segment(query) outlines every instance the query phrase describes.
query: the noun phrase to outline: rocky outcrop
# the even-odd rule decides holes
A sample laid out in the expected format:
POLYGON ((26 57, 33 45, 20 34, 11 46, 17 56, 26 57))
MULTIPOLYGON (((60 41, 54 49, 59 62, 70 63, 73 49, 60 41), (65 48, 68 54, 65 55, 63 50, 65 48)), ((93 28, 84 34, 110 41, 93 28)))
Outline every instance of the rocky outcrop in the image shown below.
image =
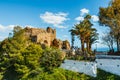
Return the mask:
POLYGON ((62 49, 64 49, 70 50, 70 44, 68 40, 65 40, 64 42, 63 40, 62 49))
POLYGON ((63 49, 70 50, 70 45, 68 41, 67 40, 63 41, 62 41, 58 39, 54 39, 52 43, 52 46, 59 48, 59 49, 63 49))
POLYGON ((61 49, 62 47, 62 41, 58 39, 54 39, 52 42, 52 45, 51 46, 61 49))

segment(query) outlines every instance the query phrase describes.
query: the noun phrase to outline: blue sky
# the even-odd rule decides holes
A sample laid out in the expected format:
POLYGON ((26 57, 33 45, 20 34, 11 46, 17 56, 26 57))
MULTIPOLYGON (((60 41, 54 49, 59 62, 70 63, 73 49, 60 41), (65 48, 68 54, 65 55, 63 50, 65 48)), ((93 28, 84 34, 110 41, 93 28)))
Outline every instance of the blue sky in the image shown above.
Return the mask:
MULTIPOLYGON (((73 26, 73 25, 77 23, 81 20, 83 19, 84 15, 88 13, 92 15, 92 17, 91 21, 94 25, 93 27, 97 28, 97 29, 100 34, 100 37, 106 30, 106 28, 99 26, 97 20, 98 22, 98 18, 97 16, 99 11, 99 7, 106 7, 108 4, 110 0, 0 0, 0 40, 2 40, 7 37, 9 32, 11 32, 14 26, 17 25, 24 26, 22 27, 28 26, 41 28, 45 28, 49 26, 56 29, 57 31, 57 38, 64 40, 67 39, 70 41, 71 37, 69 32, 67 31, 70 30, 73 26)), ((80 44, 78 39, 76 39, 75 44, 77 46, 81 45, 80 44)), ((100 43, 96 44, 100 47, 105 46, 100 43)), ((99 41, 101 42, 100 39, 99 41)), ((93 47, 95 46, 94 44, 93 47)))

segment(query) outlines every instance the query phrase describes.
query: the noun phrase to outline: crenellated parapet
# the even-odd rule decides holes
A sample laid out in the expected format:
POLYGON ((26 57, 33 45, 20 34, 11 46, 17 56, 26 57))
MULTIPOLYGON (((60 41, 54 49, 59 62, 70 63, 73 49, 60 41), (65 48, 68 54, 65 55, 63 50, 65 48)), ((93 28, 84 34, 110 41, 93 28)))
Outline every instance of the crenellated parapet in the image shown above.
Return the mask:
POLYGON ((68 41, 62 41, 56 38, 56 30, 51 28, 52 27, 48 27, 45 29, 37 28, 33 28, 27 27, 25 28, 26 34, 26 35, 30 37, 32 42, 43 45, 44 46, 49 46, 47 47, 54 46, 60 49, 70 49, 70 45, 68 41))

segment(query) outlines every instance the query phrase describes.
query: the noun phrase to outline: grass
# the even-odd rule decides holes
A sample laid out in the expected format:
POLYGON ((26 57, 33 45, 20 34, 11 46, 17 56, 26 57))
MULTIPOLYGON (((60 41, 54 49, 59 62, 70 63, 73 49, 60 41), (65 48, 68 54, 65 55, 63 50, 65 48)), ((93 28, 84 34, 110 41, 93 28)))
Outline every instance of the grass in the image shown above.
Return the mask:
POLYGON ((55 68, 57 69, 54 69, 52 73, 50 73, 44 72, 35 77, 30 79, 30 78, 26 80, 120 80, 120 76, 115 75, 108 72, 106 72, 100 69, 97 70, 97 77, 92 77, 82 73, 73 72, 73 71, 66 70, 59 68, 55 68))

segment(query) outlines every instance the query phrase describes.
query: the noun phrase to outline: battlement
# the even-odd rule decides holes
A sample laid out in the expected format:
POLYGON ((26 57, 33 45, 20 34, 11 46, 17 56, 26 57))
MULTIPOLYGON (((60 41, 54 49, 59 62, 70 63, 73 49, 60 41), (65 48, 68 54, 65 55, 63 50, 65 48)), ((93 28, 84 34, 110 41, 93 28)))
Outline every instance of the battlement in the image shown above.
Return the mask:
POLYGON ((56 34, 56 30, 51 28, 52 27, 47 27, 47 29, 38 28, 34 28, 26 27, 25 30, 33 35, 36 35, 42 33, 49 33, 57 35, 56 34))
POLYGON ((25 29, 26 35, 30 37, 32 42, 33 42, 43 45, 50 47, 50 46, 54 46, 60 48, 58 49, 63 49, 61 48, 66 49, 70 49, 69 41, 68 43, 60 40, 56 39, 56 30, 51 28, 52 27, 48 27, 45 29, 37 28, 33 28, 27 27, 25 29))
POLYGON ((26 30, 26 34, 32 38, 30 39, 34 42, 42 44, 47 44, 45 45, 50 46, 52 42, 56 37, 56 30, 49 27, 47 27, 47 29, 38 28, 34 28, 26 27, 25 30, 26 30))

